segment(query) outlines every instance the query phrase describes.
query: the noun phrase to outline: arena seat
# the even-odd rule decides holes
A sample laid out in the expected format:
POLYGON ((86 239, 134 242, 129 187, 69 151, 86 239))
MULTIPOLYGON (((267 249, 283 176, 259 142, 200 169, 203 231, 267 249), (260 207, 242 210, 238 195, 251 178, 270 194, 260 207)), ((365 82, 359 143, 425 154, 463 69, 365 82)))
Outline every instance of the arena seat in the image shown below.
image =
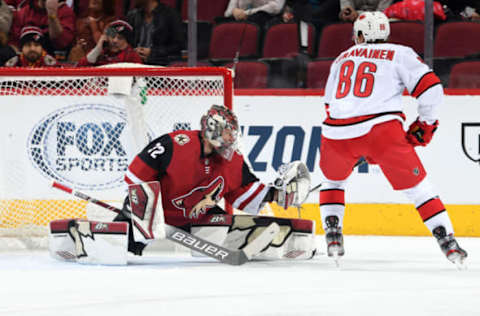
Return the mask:
MULTIPOLYGON (((268 78, 269 66, 265 63, 258 61, 241 61, 237 63, 235 70, 234 84, 234 88, 239 89, 263 89, 267 88, 267 82, 268 78)), ((224 66, 229 68, 233 68, 233 63, 229 63, 224 66)))
POLYGON ((242 23, 233 22, 229 23, 217 24, 213 29, 209 49, 209 59, 233 59, 238 49, 240 49, 240 57, 253 57, 258 55, 259 28, 257 25, 250 23, 242 23))
POLYGON ((409 46, 419 54, 423 54, 424 50, 424 27, 423 23, 419 22, 407 22, 401 21, 399 22, 394 22, 390 23, 391 30, 389 40, 389 42, 402 45, 409 46))
POLYGON ((443 24, 438 27, 435 39, 434 56, 437 57, 459 57, 466 56, 471 54, 480 53, 480 41, 475 40, 476 36, 475 34, 480 34, 480 23, 472 22, 452 22, 443 24))
POLYGON ((473 61, 469 62, 462 62, 455 64, 452 68, 450 75, 449 81, 448 88, 467 89, 480 89, 480 61, 473 61))
POLYGON ((266 31, 263 48, 263 58, 288 58, 293 57, 297 55, 299 51, 299 46, 298 27, 296 23, 289 23, 287 24, 277 24, 273 25, 266 31))
POLYGON ((324 89, 328 78, 330 67, 333 61, 334 60, 319 60, 317 61, 313 61, 307 64, 307 81, 306 88, 315 88, 324 89))
POLYGON ((351 23, 339 23, 335 24, 331 24, 324 27, 319 40, 318 47, 318 52, 317 56, 323 58, 335 58, 343 51, 354 45, 352 38, 353 27, 351 23))
MULTIPOLYGON (((213 23, 216 16, 217 17, 223 16, 226 9, 228 5, 229 0, 197 0, 197 21, 207 21, 213 23)), ((188 0, 183 0, 182 5, 182 20, 188 20, 188 0)), ((175 1, 177 0, 170 0, 175 1)))

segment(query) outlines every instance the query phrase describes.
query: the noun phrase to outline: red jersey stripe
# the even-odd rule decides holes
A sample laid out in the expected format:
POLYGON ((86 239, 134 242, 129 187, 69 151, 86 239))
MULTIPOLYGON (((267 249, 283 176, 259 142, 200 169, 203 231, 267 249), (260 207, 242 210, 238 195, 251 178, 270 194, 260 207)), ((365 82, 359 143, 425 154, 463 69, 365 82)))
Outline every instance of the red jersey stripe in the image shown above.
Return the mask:
POLYGON ((134 182, 125 175, 124 178, 125 182, 130 185, 130 184, 134 184, 134 182))
POLYGON ((336 126, 345 126, 358 124, 381 116, 388 115, 397 115, 403 119, 401 120, 405 120, 406 118, 405 114, 401 112, 396 111, 394 112, 386 112, 373 114, 354 117, 350 118, 340 119, 335 119, 330 117, 328 110, 327 111, 327 119, 323 122, 325 125, 336 126))
POLYGON ((265 186, 264 184, 260 184, 256 190, 246 199, 239 205, 239 209, 241 209, 243 210, 258 194, 263 190, 265 186))
POLYGON ((136 156, 135 158, 128 168, 131 173, 139 179, 145 182, 152 181, 156 181, 157 179, 158 171, 157 171, 153 168, 147 165, 140 157, 136 156))
POLYGON ((433 72, 429 72, 424 75, 419 81, 413 90, 411 94, 413 97, 417 98, 427 90, 432 87, 438 84, 440 84, 440 80, 433 72))

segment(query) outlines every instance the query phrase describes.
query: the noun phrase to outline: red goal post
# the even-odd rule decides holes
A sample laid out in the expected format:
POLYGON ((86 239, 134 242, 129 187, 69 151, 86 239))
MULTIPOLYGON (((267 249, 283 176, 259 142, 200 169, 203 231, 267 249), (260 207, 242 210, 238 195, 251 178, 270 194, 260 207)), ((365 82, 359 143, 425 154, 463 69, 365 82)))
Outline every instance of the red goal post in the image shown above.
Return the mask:
POLYGON ((0 237, 10 236, 17 237, 45 236, 48 223, 54 219, 86 216, 86 204, 52 191, 48 186, 52 179, 62 182, 104 200, 120 203, 124 196, 123 174, 131 159, 147 140, 176 129, 198 129, 201 115, 213 104, 222 104, 232 109, 233 86, 231 69, 215 67, 170 68, 123 64, 108 68, 0 68, 0 97, 2 108, 0 119, 0 146, 5 149, 0 160, 0 237))

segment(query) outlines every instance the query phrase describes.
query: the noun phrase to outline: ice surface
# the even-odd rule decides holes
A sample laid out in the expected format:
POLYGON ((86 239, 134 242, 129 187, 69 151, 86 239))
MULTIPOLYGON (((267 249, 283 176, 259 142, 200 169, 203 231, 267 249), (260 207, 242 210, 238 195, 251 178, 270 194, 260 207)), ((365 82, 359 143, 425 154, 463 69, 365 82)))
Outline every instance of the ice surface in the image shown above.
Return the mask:
MULTIPOLYGON (((152 315, 380 315, 480 315, 480 239, 470 238, 459 238, 459 244, 469 252, 468 271, 457 271, 454 264, 447 262, 433 238, 413 237, 369 237, 345 236, 346 256, 342 259, 340 269, 336 268, 334 262, 323 254, 310 261, 251 262, 238 267, 224 265, 207 258, 193 258, 184 253, 150 253, 145 257, 131 258, 129 266, 123 267, 90 266, 54 261, 46 251, 18 251, 0 252, 0 315, 27 315, 31 316, 50 315, 127 315, 131 316, 152 315)), ((322 238, 320 251, 324 251, 322 238)))

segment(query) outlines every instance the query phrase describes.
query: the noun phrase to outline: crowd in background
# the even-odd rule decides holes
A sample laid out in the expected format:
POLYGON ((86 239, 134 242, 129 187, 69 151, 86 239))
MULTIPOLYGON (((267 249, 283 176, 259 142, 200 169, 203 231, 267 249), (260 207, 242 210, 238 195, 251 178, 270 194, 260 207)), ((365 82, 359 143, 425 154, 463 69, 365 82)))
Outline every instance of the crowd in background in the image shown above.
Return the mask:
MULTIPOLYGON (((0 0, 0 64, 7 66, 33 67, 66 65, 73 66, 94 66, 120 62, 130 62, 164 66, 182 59, 182 52, 186 47, 185 27, 182 23, 181 0, 168 1, 154 0, 0 0)), ((264 31, 273 24, 303 21, 314 25, 318 33, 325 25, 342 22, 353 22, 362 11, 384 11, 390 19, 423 20, 423 0, 230 0, 226 5, 223 16, 216 17, 214 23, 222 23, 236 21, 248 21, 256 24, 264 31)), ((440 21, 451 20, 465 20, 480 21, 480 0, 439 0, 434 7, 435 18, 440 21)))

